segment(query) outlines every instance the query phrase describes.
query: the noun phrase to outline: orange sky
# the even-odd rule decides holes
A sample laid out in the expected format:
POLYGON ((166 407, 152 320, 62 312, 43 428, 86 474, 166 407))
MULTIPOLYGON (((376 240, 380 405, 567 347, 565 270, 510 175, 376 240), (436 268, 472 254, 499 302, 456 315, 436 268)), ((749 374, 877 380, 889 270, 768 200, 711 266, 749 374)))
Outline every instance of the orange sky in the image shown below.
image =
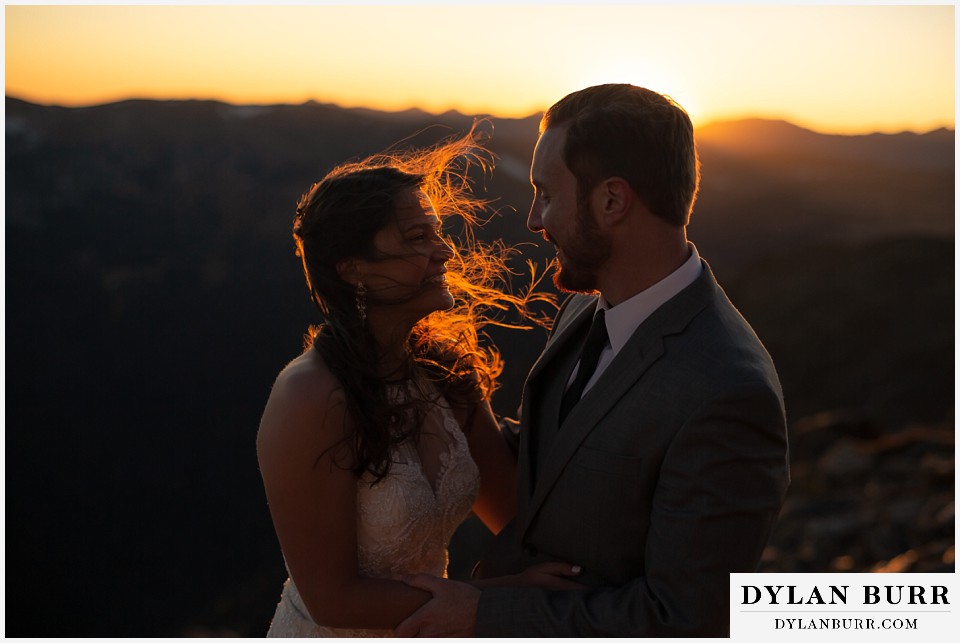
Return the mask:
POLYGON ((952 4, 933 6, 838 5, 834 6, 583 4, 410 4, 385 2, 274 6, 52 6, 5 6, 6 94, 42 103, 84 105, 129 98, 212 98, 237 103, 297 103, 309 100, 392 110, 417 106, 434 112, 448 109, 510 117, 536 113, 570 91, 599 82, 631 82, 673 95, 698 122, 748 116, 782 118, 822 132, 922 131, 955 124, 955 11, 952 4))

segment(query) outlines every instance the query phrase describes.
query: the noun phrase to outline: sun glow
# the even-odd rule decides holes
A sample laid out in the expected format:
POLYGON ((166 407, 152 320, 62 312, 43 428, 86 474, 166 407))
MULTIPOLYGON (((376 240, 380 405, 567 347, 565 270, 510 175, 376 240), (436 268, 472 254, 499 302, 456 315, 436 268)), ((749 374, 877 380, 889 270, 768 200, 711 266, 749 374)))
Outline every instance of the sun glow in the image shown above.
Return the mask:
POLYGON ((695 125, 698 123, 700 111, 695 85, 687 80, 684 75, 644 61, 619 61, 585 69, 572 84, 576 87, 584 87, 607 83, 628 83, 645 87, 669 96, 687 111, 695 125))
POLYGON ((85 105, 130 98, 198 98, 250 104, 295 103, 311 100, 389 110, 417 107, 438 113, 449 109, 517 118, 537 113, 568 92, 600 82, 631 82, 668 94, 686 108, 695 122, 751 116, 782 118, 823 131, 847 133, 909 129, 921 131, 954 125, 954 6, 581 5, 388 5, 6 6, 6 95, 42 103, 85 105))

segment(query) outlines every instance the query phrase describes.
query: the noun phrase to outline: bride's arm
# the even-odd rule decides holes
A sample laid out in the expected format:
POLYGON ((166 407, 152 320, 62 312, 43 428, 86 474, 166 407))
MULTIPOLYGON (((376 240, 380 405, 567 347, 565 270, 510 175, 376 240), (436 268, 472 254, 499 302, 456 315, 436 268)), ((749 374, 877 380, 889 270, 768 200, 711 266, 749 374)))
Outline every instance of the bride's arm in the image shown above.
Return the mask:
POLYGON ((517 465, 516 458, 503 436, 488 402, 484 401, 477 404, 464 431, 470 448, 471 454, 479 469, 481 482, 479 495, 473 507, 474 512, 495 535, 516 515, 516 477, 517 465))
POLYGON ((431 594, 396 581, 369 578, 361 575, 358 568, 357 537, 357 480, 343 457, 342 442, 345 405, 343 393, 332 375, 312 368, 288 368, 278 378, 266 406, 257 439, 258 459, 273 522, 291 576, 312 619, 319 625, 349 628, 391 629, 429 599, 431 594))

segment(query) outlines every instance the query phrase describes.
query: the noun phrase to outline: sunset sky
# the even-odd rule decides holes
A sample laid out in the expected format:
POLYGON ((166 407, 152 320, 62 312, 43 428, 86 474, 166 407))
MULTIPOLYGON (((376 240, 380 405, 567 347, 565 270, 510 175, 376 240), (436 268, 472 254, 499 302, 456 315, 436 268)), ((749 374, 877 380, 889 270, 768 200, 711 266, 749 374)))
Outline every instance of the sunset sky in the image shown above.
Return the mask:
POLYGON ((631 82, 671 95, 687 108, 696 122, 751 116, 782 118, 821 132, 850 134, 955 127, 955 7, 951 4, 927 6, 859 5, 679 5, 543 3, 508 5, 502 3, 340 3, 283 6, 221 5, 163 6, 42 6, 7 4, 5 11, 6 95, 46 104, 89 105, 130 98, 216 99, 241 104, 298 103, 309 100, 390 110, 418 107, 435 112, 453 109, 515 118, 539 112, 570 91, 601 82, 631 82))

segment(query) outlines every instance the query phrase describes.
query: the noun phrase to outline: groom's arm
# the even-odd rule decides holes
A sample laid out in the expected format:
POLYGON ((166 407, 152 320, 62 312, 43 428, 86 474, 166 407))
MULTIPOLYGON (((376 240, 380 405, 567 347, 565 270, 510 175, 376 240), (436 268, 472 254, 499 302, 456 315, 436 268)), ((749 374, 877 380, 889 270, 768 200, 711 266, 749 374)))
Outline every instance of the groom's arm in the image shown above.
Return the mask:
POLYGON ((398 638, 410 638, 414 637, 429 638, 446 637, 471 638, 475 636, 477 605, 482 591, 468 583, 441 579, 426 575, 418 575, 413 577, 404 577, 404 582, 432 593, 432 599, 397 626, 393 634, 398 638))
POLYGON ((475 635, 475 628, 477 609, 482 587, 492 586, 534 586, 558 589, 578 588, 583 586, 576 580, 583 570, 579 566, 558 562, 547 562, 531 566, 523 572, 493 579, 472 581, 468 583, 445 580, 425 574, 406 576, 402 580, 410 586, 430 592, 432 599, 398 626, 394 632, 395 636, 402 638, 417 637, 471 637, 475 635))
POLYGON ((780 508, 789 481, 785 425, 780 397, 764 383, 743 384, 703 404, 681 428, 663 460, 654 499, 645 552, 645 574, 619 586, 550 592, 533 588, 498 588, 483 591, 477 604, 477 636, 703 636, 726 637, 729 629, 729 572, 754 572, 780 508))
POLYGON ((680 430, 662 465, 647 542, 645 575, 618 586, 558 591, 529 588, 492 588, 466 593, 462 583, 442 580, 430 589, 434 598, 403 624, 397 635, 414 635, 403 628, 418 627, 422 636, 445 636, 445 623, 459 623, 461 636, 470 617, 475 619, 472 633, 481 636, 728 636, 729 623, 729 572, 754 570, 780 507, 788 480, 784 421, 780 399, 770 388, 746 386, 706 403, 680 430))

